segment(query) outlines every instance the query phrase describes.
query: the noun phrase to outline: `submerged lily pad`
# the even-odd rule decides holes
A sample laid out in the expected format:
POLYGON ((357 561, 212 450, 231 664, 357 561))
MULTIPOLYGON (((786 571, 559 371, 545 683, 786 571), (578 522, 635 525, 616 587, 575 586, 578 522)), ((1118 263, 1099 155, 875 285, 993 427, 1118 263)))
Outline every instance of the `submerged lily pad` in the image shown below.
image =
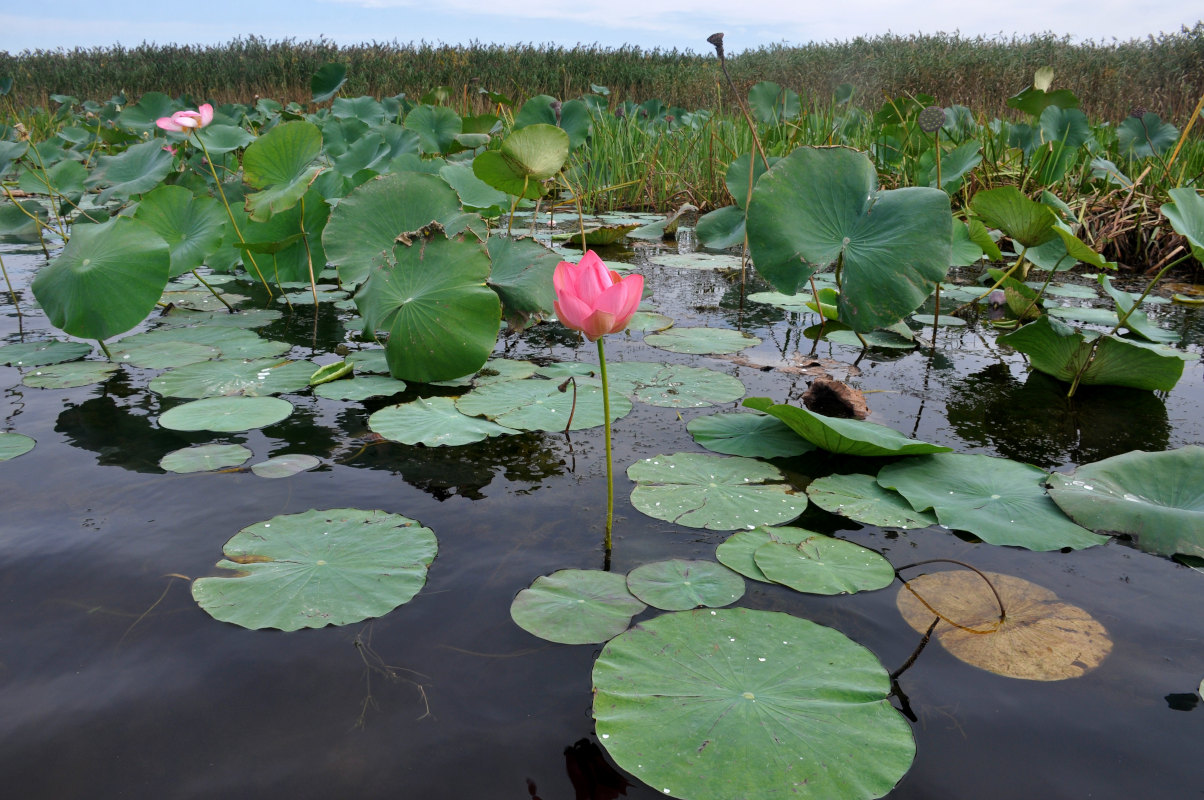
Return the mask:
POLYGON ((208 471, 239 466, 252 456, 252 452, 246 447, 236 444, 208 444, 192 447, 187 447, 169 453, 160 460, 159 466, 166 471, 183 474, 208 471))
POLYGON ((1142 550, 1169 556, 1177 553, 1204 557, 1204 447, 1194 445, 1164 452, 1135 451, 1081 466, 1069 475, 1054 473, 1048 477, 1049 494, 1057 505, 1076 522, 1090 529, 1132 535, 1142 550))
POLYGON ((600 742, 618 765, 663 795, 694 800, 821 798, 859 800, 884 796, 904 776, 916 753, 909 723, 889 704, 890 678, 873 653, 834 630, 783 613, 741 609, 703 610, 666 614, 618 635, 603 648, 592 673, 595 692, 593 713, 600 742))
POLYGON ((566 569, 536 579, 530 587, 519 592, 511 603, 511 616, 516 624, 534 635, 549 641, 567 644, 585 644, 605 642, 626 629, 634 616, 645 610, 646 605, 629 592, 625 576, 602 571, 566 569))
POLYGON ((288 401, 273 397, 234 397, 215 397, 192 401, 175 407, 162 414, 159 418, 160 427, 173 430, 191 431, 238 432, 264 427, 283 420, 291 414, 292 406, 288 401))
POLYGON ((200 606, 214 618, 252 629, 274 628, 286 631, 348 624, 383 615, 412 599, 425 584, 428 567, 435 558, 437 547, 434 532, 412 519, 387 512, 342 508, 283 515, 246 527, 228 541, 224 547, 225 559, 217 566, 237 573, 232 577, 211 577, 194 580, 191 593, 200 606))
POLYGON ((795 456, 814 450, 815 446, 800 436, 782 421, 770 415, 738 412, 699 416, 687 422, 687 429, 699 445, 718 453, 755 458, 771 458, 795 456))
POLYGON ((690 527, 718 530, 732 530, 787 522, 802 513, 806 506, 806 496, 785 482, 785 476, 773 466, 753 459, 715 456, 693 453, 680 453, 670 456, 661 455, 639 461, 627 468, 628 477, 637 483, 630 498, 633 506, 649 516, 690 527))
POLYGON ((12 344, 0 347, 0 364, 18 367, 36 367, 73 361, 84 358, 92 352, 92 345, 84 342, 72 342, 57 340, 12 344))
POLYGON ((755 336, 730 329, 710 328, 678 328, 674 327, 660 333, 650 334, 643 339, 645 343, 671 352, 689 354, 727 354, 761 344, 761 340, 755 336))
POLYGON ((34 439, 22 434, 11 432, 0 432, 0 461, 7 461, 28 452, 33 449, 36 443, 34 439))
POLYGON ((879 554, 854 543, 819 534, 814 534, 798 542, 767 541, 754 551, 754 561, 763 574, 772 582, 781 584, 802 592, 828 595, 871 591, 885 587, 894 580, 895 572, 891 564, 879 554))
POLYGON ((950 453, 905 460, 888 465, 878 473, 878 484, 902 494, 915 509, 921 511, 932 509, 941 525, 969 532, 991 544, 1016 546, 1041 551, 1069 548, 1078 549, 1104 543, 1107 539, 1075 524, 1063 514, 1044 491, 1045 472, 1035 467, 1006 459, 979 455, 950 453))
POLYGON ((442 397, 419 398, 411 402, 392 406, 380 410, 369 416, 368 425, 370 429, 387 439, 413 445, 418 444, 430 447, 464 445, 480 441, 488 437, 514 433, 514 429, 505 427, 489 420, 461 413, 452 398, 442 397))
POLYGON ((786 404, 775 404, 768 398, 746 398, 742 405, 771 415, 781 420, 799 435, 822 449, 833 453, 860 456, 913 455, 948 452, 951 448, 911 439, 887 427, 866 421, 828 417, 803 408, 786 404))
POLYGON ((904 529, 923 528, 938 524, 936 518, 931 512, 915 511, 904 497, 895 492, 884 489, 873 476, 861 474, 836 474, 816 479, 809 484, 806 490, 811 502, 829 512, 843 516, 863 524, 904 529))
POLYGON ((36 388, 60 389, 81 387, 105 381, 120 368, 120 364, 96 361, 78 361, 36 368, 26 373, 22 380, 25 385, 36 388))
POLYGON ((740 599, 745 590, 743 578, 730 569, 713 561, 674 559, 645 564, 631 571, 627 577, 628 588, 638 599, 657 609, 675 611, 704 607, 716 608, 728 605, 740 599))
POLYGON ((311 455, 305 454, 286 454, 277 456, 251 466, 251 472, 260 477, 272 479, 287 477, 316 468, 321 463, 319 459, 311 455))
POLYGON ((1001 623, 999 602, 982 577, 969 571, 948 571, 917 576, 900 589, 895 602, 908 624, 918 632, 926 631, 935 618, 934 609, 943 617, 934 630, 935 638, 953 655, 964 662, 996 674, 1019 679, 1051 681, 1078 677, 1097 667, 1110 652, 1113 644, 1105 628, 1082 608, 1060 602, 1054 592, 1017 577, 989 572, 985 574, 997 591, 1007 614, 1001 623))

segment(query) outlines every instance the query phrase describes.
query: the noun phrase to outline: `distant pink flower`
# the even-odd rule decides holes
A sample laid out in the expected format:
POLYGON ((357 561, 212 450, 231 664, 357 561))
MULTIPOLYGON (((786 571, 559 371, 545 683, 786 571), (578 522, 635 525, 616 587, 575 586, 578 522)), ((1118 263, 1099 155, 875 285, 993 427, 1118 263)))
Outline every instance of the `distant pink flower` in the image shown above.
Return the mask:
POLYGON ((197 111, 187 110, 177 112, 168 117, 159 118, 155 123, 159 128, 174 132, 187 132, 204 127, 213 120, 213 108, 211 104, 202 104, 197 111))
POLYGON ((641 299, 644 283, 643 275, 634 274, 623 277, 608 268, 593 251, 586 251, 579 263, 560 262, 555 269, 553 279, 556 298, 554 306, 557 317, 564 326, 583 332, 590 341, 596 341, 606 334, 622 331, 626 328, 641 299))

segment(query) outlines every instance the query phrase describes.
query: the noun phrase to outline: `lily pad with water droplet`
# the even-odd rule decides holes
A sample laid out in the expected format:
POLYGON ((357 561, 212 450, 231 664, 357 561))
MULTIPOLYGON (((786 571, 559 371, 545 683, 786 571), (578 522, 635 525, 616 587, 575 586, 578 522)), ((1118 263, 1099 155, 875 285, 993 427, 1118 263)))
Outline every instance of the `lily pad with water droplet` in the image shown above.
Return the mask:
POLYGON ((317 365, 308 361, 284 361, 268 358, 249 361, 218 360, 198 363, 169 371, 151 381, 150 390, 169 397, 196 398, 223 396, 261 396, 300 391, 307 388, 317 365))
POLYGON ((754 561, 763 574, 772 582, 781 584, 801 592, 828 595, 872 591, 889 585, 894 579, 895 572, 891 564, 878 553, 850 542, 819 534, 814 534, 798 542, 767 541, 754 551, 754 561))
POLYGON ((732 402, 745 395, 746 387, 736 378, 710 369, 674 364, 626 361, 609 365, 608 372, 613 402, 614 394, 625 394, 649 405, 673 408, 695 408, 732 402))
POLYGON ((1035 467, 1006 459, 970 454, 947 453, 910 459, 888 465, 878 472, 878 483, 903 495, 916 511, 932 510, 942 526, 969 532, 991 544, 1016 546, 1041 551, 1069 548, 1079 549, 1104 543, 1107 539, 1078 526, 1065 516, 1044 491, 1045 472, 1035 467))
POLYGON ((419 399, 381 409, 369 417, 368 424, 370 429, 387 439, 413 445, 418 444, 430 447, 441 446, 458 446, 481 441, 489 437, 515 433, 516 431, 486 419, 461 413, 452 398, 441 397, 419 399))
POLYGON ((750 579, 767 583, 773 583, 758 566, 755 559, 755 551, 767 542, 783 542, 789 544, 797 544, 818 534, 806 529, 789 526, 762 526, 752 530, 738 531, 730 536, 716 548, 716 556, 719 562, 750 579))
POLYGON ((236 574, 232 577, 210 577, 194 580, 191 593, 200 606, 214 618, 252 629, 273 628, 286 631, 349 624, 385 614, 412 599, 425 584, 428 568, 436 556, 437 545, 434 533, 411 518, 379 511, 342 508, 283 515, 246 527, 227 542, 224 551, 226 558, 217 565, 236 574))
MULTIPOLYGON (((559 390, 560 382, 543 379, 515 380, 480 386, 456 399, 455 406, 463 415, 484 417, 508 428, 527 431, 562 431, 571 422, 570 430, 579 430, 603 425, 603 407, 601 386, 578 380, 575 391, 571 383, 564 392, 559 390)), ((610 397, 611 421, 618 419, 629 413, 632 407, 631 400, 614 391, 612 386, 610 397)))
POLYGON ((650 265, 683 269, 702 270, 739 270, 741 266, 741 256, 700 252, 680 254, 676 253, 664 253, 651 256, 649 260, 650 265))
POLYGON ((84 358, 92 352, 92 344, 57 340, 11 344, 0 347, 0 364, 17 367, 36 367, 73 361, 84 358))
POLYGON ((319 459, 311 455, 305 454, 283 454, 258 463, 251 466, 251 470, 256 476, 272 479, 287 477, 316 468, 321 463, 319 459))
POLYGON ((32 450, 36 443, 34 439, 22 434, 11 432, 0 432, 0 461, 6 461, 17 457, 32 450))
POLYGON ((167 369, 185 366, 220 357, 220 350, 215 347, 197 343, 177 341, 159 341, 146 344, 135 344, 128 347, 115 347, 111 349, 115 361, 141 368, 152 369, 167 369))
POLYGON ((943 617, 934 630, 935 639, 959 660, 1002 676, 1029 680, 1052 681, 1078 677, 1098 666, 1113 648, 1106 629, 1082 608, 1061 602, 1053 591, 1017 577, 990 572, 985 574, 995 588, 1007 614, 1001 624, 999 602, 982 577, 969 571, 947 571, 917 576, 900 589, 895 601, 906 622, 917 632, 925 632, 936 617, 933 608, 943 617))
POLYGON ((389 375, 389 368, 385 352, 382 348, 352 352, 345 357, 346 362, 354 364, 354 368, 357 373, 372 373, 389 375))
POLYGON ((549 641, 567 644, 585 644, 605 642, 628 628, 632 618, 646 609, 646 605, 630 593, 625 576, 597 570, 566 569, 536 579, 530 587, 519 592, 513 600, 510 611, 514 622, 532 634, 549 641))
POLYGON ((182 404, 167 411, 159 417, 158 426, 172 430, 193 431, 236 432, 265 427, 287 418, 292 411, 292 405, 283 399, 272 397, 248 397, 234 396, 206 398, 182 404))
POLYGON ((599 741, 619 766, 665 796, 703 800, 817 798, 860 800, 884 796, 906 773, 916 753, 910 725, 889 702, 890 676, 871 652, 833 629, 782 613, 741 609, 700 610, 667 614, 639 624, 608 642, 593 668, 594 715, 599 741))
POLYGON ((948 452, 951 448, 915 440, 884 426, 860 420, 835 418, 817 414, 805 408, 783 404, 775 404, 768 398, 746 398, 743 405, 779 418, 800 436, 820 448, 833 453, 860 456, 879 456, 912 455, 948 452))
POLYGON ((1193 445, 1163 452, 1135 451, 1077 467, 1072 474, 1054 473, 1048 476, 1049 493, 1055 503, 1076 522, 1090 529, 1132 535, 1142 550, 1169 556, 1177 553, 1204 557, 1204 447, 1193 445))
POLYGON ((631 318, 627 329, 631 331, 651 332, 662 331, 671 327, 675 323, 672 318, 660 313, 641 311, 637 311, 631 318))
POLYGON ((128 348, 164 342, 188 342, 217 347, 223 357, 229 360, 267 358, 278 356, 288 351, 290 347, 286 342, 266 340, 249 330, 234 326, 223 326, 206 323, 199 327, 176 327, 159 329, 126 337, 121 340, 121 346, 128 348))
POLYGON ((358 402, 373 397, 386 397, 406 391, 407 387, 405 382, 381 375, 362 375, 349 379, 325 383, 314 387, 313 394, 327 399, 358 402))
POLYGON ((770 415, 738 412, 699 416, 687 422, 687 429, 693 437, 695 442, 709 450, 723 454, 756 458, 772 458, 796 456, 814 450, 815 446, 801 437, 782 421, 770 415))
POLYGON ((822 477, 811 482, 806 490, 811 502, 829 512, 843 516, 862 524, 893 528, 908 529, 929 527, 937 524, 936 517, 929 512, 918 512, 898 493, 884 489, 873 476, 861 474, 839 474, 822 477))
POLYGON ((25 385, 36 388, 59 389, 80 387, 103 382, 120 368, 120 364, 98 361, 78 361, 35 368, 24 375, 22 381, 25 385))
POLYGON ((728 354, 761 344, 761 340, 752 335, 729 329, 697 327, 693 328, 679 328, 675 327, 662 332, 645 336, 644 342, 655 347, 677 353, 694 354, 728 354))
POLYGON ((806 507, 806 495, 795 491, 778 469, 766 463, 748 458, 715 456, 693 453, 680 453, 668 456, 661 455, 638 461, 627 469, 627 476, 637 484, 631 495, 632 505, 649 516, 689 527, 717 530, 731 530, 784 523, 800 515, 806 507))
POLYGON ((169 453, 160 460, 159 466, 166 471, 181 474, 211 471, 240 465, 252 456, 252 452, 246 447, 236 444, 209 444, 183 448, 169 453))
POLYGON ((641 565, 630 572, 627 577, 628 588, 637 598, 652 607, 667 611, 687 610, 699 607, 715 608, 730 605, 742 597, 745 590, 743 578, 730 569, 713 561, 674 559, 641 565))

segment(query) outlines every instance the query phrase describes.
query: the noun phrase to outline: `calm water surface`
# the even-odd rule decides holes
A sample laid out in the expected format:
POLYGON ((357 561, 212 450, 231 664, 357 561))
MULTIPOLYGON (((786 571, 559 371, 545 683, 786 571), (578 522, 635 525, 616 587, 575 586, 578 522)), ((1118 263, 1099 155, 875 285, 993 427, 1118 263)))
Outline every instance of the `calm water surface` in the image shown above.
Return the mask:
MULTIPOLYGON (((459 448, 429 449, 366 441, 368 414, 401 398, 344 404, 303 394, 287 396, 297 409, 285 422, 241 435, 184 434, 158 428, 157 415, 180 402, 147 391, 153 371, 125 368, 103 385, 67 390, 28 389, 17 368, 0 366, 4 427, 36 438, 35 450, 0 466, 4 519, 0 542, 0 770, 5 796, 15 798, 274 797, 569 798, 652 798, 659 793, 624 779, 596 749, 591 720, 590 668, 601 646, 550 645, 513 625, 507 609, 517 591, 558 568, 601 568, 605 485, 601 429, 564 436, 529 433, 459 448), (435 530, 440 548, 426 587, 412 602, 370 623, 290 633, 246 630, 210 619, 190 598, 188 579, 215 574, 223 543, 241 528, 272 516, 333 507, 375 508, 412 517, 435 530), (279 481, 241 472, 174 475, 157 468, 164 453, 207 441, 241 443, 255 452, 249 464, 283 453, 312 453, 323 466, 279 481)), ((890 798, 1204 798, 1204 713, 1194 693, 1204 675, 1204 575, 1118 542, 1073 553, 1038 553, 966 541, 938 528, 901 533, 856 525, 812 509, 797 524, 844 537, 880 551, 896 565, 941 556, 1031 580, 1094 615, 1114 639, 1113 651, 1098 669, 1079 679, 1044 684, 1005 678, 966 665, 931 645, 900 681, 916 716, 917 760, 890 798)), ((1190 363, 1176 390, 1167 394, 1087 389, 1072 403, 979 325, 940 332, 937 353, 866 354, 822 343, 814 355, 842 363, 831 372, 865 391, 876 422, 959 451, 1001 455, 1059 471, 1138 448, 1160 450, 1204 442, 1202 367, 1190 363)), ((719 274, 644 266, 655 307, 684 326, 740 327, 765 341, 742 356, 770 367, 812 347, 799 332, 813 321, 740 301, 740 286, 719 274)), ((890 670, 903 663, 919 640, 895 610, 895 589, 827 599, 750 581, 742 606, 787 612, 835 627, 872 650, 890 670)), ((619 472, 613 570, 666 558, 709 558, 727 534, 693 531, 646 517, 629 506, 630 482, 619 472)), ((617 468, 656 454, 698 450, 684 424, 694 416, 737 407, 682 411, 640 405, 614 426, 617 468)), ((637 335, 607 339, 610 360, 685 361, 735 375, 756 395, 797 403, 810 378, 715 358, 678 356, 649 347, 637 335)), ((346 340, 342 311, 298 309, 258 333, 296 343, 292 355, 328 363, 334 346, 346 340)), ((508 358, 596 360, 596 349, 557 327, 543 326, 498 345, 508 358)), ((55 336, 38 313, 18 319, 7 293, 0 300, 0 333, 6 343, 55 336)), ((29 281, 44 259, 36 248, 8 241, 0 252, 30 312, 29 281)), ((799 476, 878 469, 853 460, 814 454, 779 464, 799 476)), ((1195 353, 1204 341, 1204 311, 1161 307, 1195 353)), ((615 250, 608 259, 643 258, 615 250)))

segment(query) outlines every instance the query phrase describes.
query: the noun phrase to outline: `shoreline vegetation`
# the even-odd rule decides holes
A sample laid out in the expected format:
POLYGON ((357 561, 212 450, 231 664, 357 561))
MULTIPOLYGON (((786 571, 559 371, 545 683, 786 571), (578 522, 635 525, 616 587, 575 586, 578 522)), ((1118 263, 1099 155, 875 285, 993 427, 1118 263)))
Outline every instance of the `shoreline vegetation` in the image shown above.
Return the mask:
MULTIPOLYGON (((249 102, 258 97, 304 102, 310 98, 310 78, 324 63, 337 62, 349 66, 344 96, 418 96, 435 86, 449 87, 478 112, 490 102, 477 89, 508 95, 518 102, 542 94, 570 98, 590 91, 591 84, 609 87, 612 102, 660 99, 669 105, 695 109, 734 109, 733 99, 721 82, 716 57, 702 41, 697 51, 527 43, 516 45, 375 42, 344 46, 328 41, 269 40, 251 35, 219 45, 144 44, 132 46, 0 52, 0 76, 13 77, 12 100, 17 108, 46 107, 56 93, 99 99, 123 92, 132 97, 152 90, 218 102, 249 102)), ((743 92, 760 81, 773 81, 809 99, 826 102, 842 84, 851 84, 858 104, 876 107, 884 98, 924 92, 943 104, 963 104, 988 115, 1008 116, 1006 100, 1042 66, 1054 69, 1058 85, 1078 95, 1089 118, 1120 121, 1136 106, 1159 114, 1162 119, 1181 125, 1190 116, 1204 84, 1204 21, 1178 32, 1128 41, 1078 42, 1050 33, 1019 37, 964 37, 958 34, 886 35, 796 46, 772 45, 730 55, 727 61, 734 82, 743 92)))

